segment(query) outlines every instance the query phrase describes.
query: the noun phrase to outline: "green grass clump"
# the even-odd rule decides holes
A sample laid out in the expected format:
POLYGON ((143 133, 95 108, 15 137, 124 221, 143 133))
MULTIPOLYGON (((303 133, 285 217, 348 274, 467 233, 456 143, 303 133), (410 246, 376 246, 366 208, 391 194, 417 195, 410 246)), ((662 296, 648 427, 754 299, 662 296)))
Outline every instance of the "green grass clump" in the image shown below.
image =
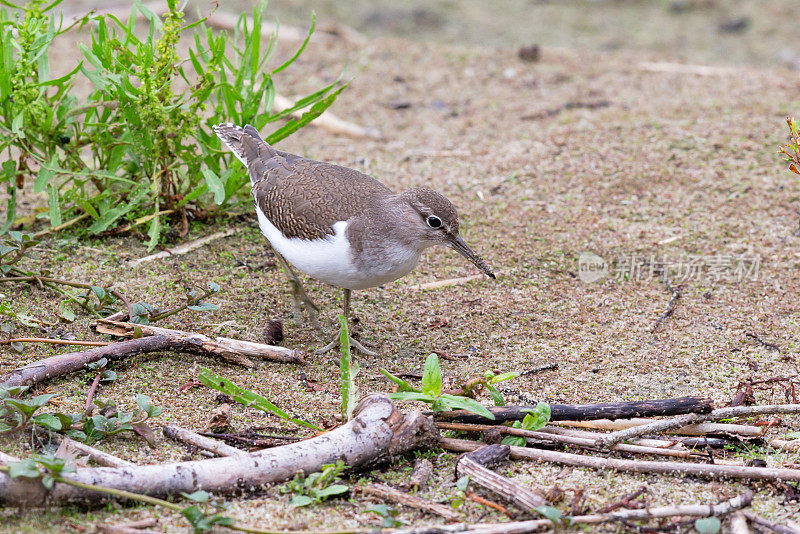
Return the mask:
POLYGON ((243 13, 233 34, 215 33, 201 21, 186 24, 177 0, 168 0, 168 11, 160 17, 136 1, 127 23, 111 15, 85 15, 72 25, 90 26, 91 43, 75 51, 76 62, 63 77, 51 77, 47 54, 59 35, 69 30, 54 9, 61 0, 46 5, 42 0, 32 0, 21 8, 5 2, 0 11, 0 153, 8 157, 0 166, 0 181, 9 194, 6 219, 0 230, 6 231, 16 222, 17 191, 24 188, 48 195, 49 210, 42 215, 54 229, 85 221, 91 234, 101 234, 129 221, 149 225, 149 248, 159 243, 169 216, 185 230, 189 216, 202 219, 213 215, 232 201, 248 180, 238 161, 222 148, 210 125, 224 122, 253 125, 259 130, 300 110, 308 108, 301 118, 288 120, 264 137, 272 144, 294 133, 328 108, 343 88, 337 80, 278 113, 272 112, 275 89, 273 77, 293 64, 304 49, 314 29, 313 21, 307 38, 291 58, 269 70, 275 35, 262 44, 261 24, 264 5, 254 9, 250 23, 243 13), (87 78, 93 90, 81 101, 71 91, 78 76, 87 78), (194 40, 186 59, 179 56, 176 47, 183 36, 194 40), (136 29, 138 14, 146 19, 146 33, 136 29))

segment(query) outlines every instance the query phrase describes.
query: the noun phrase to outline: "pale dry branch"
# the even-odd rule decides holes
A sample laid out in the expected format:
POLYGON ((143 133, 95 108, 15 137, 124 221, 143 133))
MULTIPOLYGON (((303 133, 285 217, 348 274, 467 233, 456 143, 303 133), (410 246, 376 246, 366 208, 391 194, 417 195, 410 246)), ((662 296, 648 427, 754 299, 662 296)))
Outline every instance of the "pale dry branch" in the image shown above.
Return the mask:
MULTIPOLYGON (((373 128, 368 128, 343 119, 334 114, 329 111, 327 111, 309 123, 310 124, 319 127, 333 134, 343 135, 354 138, 360 138, 381 139, 382 135, 379 131, 373 128)), ((279 94, 275 94, 274 99, 273 112, 281 112, 294 106, 294 101, 279 94)), ((303 115, 303 109, 291 113, 293 117, 299 118, 303 115)))
MULTIPOLYGON (((753 493, 750 489, 742 494, 729 500, 713 505, 674 505, 641 509, 615 511, 604 514, 594 514, 570 517, 571 524, 597 524, 624 521, 642 521, 654 519, 673 517, 721 517, 746 507, 752 502, 753 493)), ((536 519, 538 520, 489 524, 485 523, 424 527, 395 530, 392 534, 447 534, 461 532, 468 532, 472 534, 521 534, 553 529, 553 523, 548 519, 536 519)))
MULTIPOLYGON (((578 467, 587 467, 597 469, 611 469, 624 472, 694 476, 713 479, 722 478, 730 478, 752 480, 763 480, 800 481, 800 469, 738 466, 662 461, 628 460, 591 456, 521 447, 511 446, 511 458, 543 461, 578 467)), ((469 452, 484 445, 479 442, 448 438, 442 438, 440 444, 444 449, 460 452, 469 452)))
POLYGON ((447 506, 395 489, 383 484, 368 484, 359 487, 360 492, 366 495, 373 496, 379 499, 426 511, 440 516, 452 522, 461 516, 451 508, 447 506))
POLYGON ((204 246, 216 240, 233 235, 239 231, 238 229, 230 229, 206 236, 160 252, 130 261, 126 264, 130 268, 135 267, 144 263, 167 257, 185 254, 204 246))
POLYGON ((478 449, 463 456, 457 462, 455 468, 457 477, 465 475, 470 476, 470 483, 474 483, 499 495, 527 513, 533 513, 536 507, 546 505, 547 502, 541 493, 519 484, 490 470, 485 466, 506 460, 510 453, 510 446, 495 444, 478 449))
MULTIPOLYGON (((577 446, 583 448, 596 449, 596 434, 591 437, 564 435, 546 432, 534 431, 508 427, 487 425, 475 425, 456 423, 437 423, 438 428, 442 429, 479 432, 490 431, 496 431, 504 435, 520 436, 538 442, 542 441, 577 446)), ((644 454, 674 457, 687 459, 694 456, 689 450, 679 450, 666 447, 656 447, 633 444, 618 444, 611 448, 616 451, 637 454, 644 454)))
POLYGON ((211 438, 203 436, 189 430, 178 427, 174 425, 165 425, 162 429, 164 436, 170 439, 204 450, 211 452, 218 456, 225 457, 247 455, 246 451, 230 446, 221 441, 211 438))
POLYGON ((162 336, 176 343, 188 345, 194 347, 197 353, 221 358, 248 367, 254 367, 249 357, 285 363, 294 363, 303 365, 307 364, 301 352, 283 347, 252 342, 223 337, 212 337, 197 333, 169 329, 148 325, 141 325, 104 319, 99 319, 96 323, 96 330, 101 333, 122 337, 149 336, 162 336))
MULTIPOLYGON (((671 433, 689 436, 704 436, 708 434, 733 434, 741 436, 762 437, 765 431, 763 427, 748 425, 721 423, 696 423, 669 430, 671 433)), ((623 420, 567 421, 557 421, 556 424, 581 428, 616 431, 638 427, 663 420, 634 418, 623 420)))
POLYGON ((707 414, 687 414, 669 419, 656 421, 647 424, 613 432, 597 440, 597 445, 603 447, 609 447, 620 442, 634 437, 677 429, 689 425, 710 421, 740 417, 774 414, 795 414, 800 413, 800 404, 784 404, 782 405, 740 406, 719 409, 707 414))
MULTIPOLYGON (((346 424, 325 434, 306 440, 245 455, 175 463, 117 468, 79 468, 75 473, 65 473, 61 477, 75 483, 84 483, 151 496, 166 496, 202 489, 213 493, 228 494, 243 490, 251 491, 264 485, 282 482, 292 478, 298 472, 309 473, 321 471, 323 465, 342 460, 349 467, 362 468, 421 447, 432 447, 437 443, 438 433, 430 420, 418 412, 404 414, 395 408, 387 397, 380 395, 369 395, 362 400, 356 408, 353 419, 346 424)), ((114 497, 109 495, 59 482, 48 492, 38 480, 11 479, 6 473, 0 473, 0 506, 40 506, 46 501, 52 504, 71 502, 100 502, 114 497)))

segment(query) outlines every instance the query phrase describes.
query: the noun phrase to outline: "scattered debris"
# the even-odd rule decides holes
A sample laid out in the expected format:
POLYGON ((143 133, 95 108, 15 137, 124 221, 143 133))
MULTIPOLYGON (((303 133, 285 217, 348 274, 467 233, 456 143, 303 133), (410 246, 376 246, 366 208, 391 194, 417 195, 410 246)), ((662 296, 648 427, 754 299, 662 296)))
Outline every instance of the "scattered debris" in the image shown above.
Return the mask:
POLYGON ((132 268, 144 263, 176 255, 182 255, 202 247, 218 239, 231 236, 237 233, 240 229, 231 229, 219 232, 188 242, 173 248, 169 249, 144 257, 129 261, 127 267, 132 268))
POLYGON ((433 465, 429 460, 422 458, 416 460, 408 485, 408 489, 420 490, 424 488, 431 476, 433 471, 433 465))
POLYGON ((518 58, 524 62, 538 62, 540 59, 540 46, 536 44, 531 45, 523 46, 522 45, 519 49, 517 54, 518 58))

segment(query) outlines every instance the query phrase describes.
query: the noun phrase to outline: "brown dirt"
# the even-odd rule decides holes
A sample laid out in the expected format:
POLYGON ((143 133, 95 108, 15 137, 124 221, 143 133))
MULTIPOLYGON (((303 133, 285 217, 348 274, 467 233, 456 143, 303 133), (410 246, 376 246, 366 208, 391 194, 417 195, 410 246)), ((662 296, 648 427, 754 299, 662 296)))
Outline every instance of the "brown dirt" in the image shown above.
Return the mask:
MULTIPOLYGON (((460 210, 463 237, 502 274, 501 278, 423 292, 412 290, 414 284, 473 274, 475 269, 450 250, 430 250, 412 274, 387 286, 354 294, 359 333, 381 356, 362 360, 361 391, 387 391, 390 387, 377 370, 419 371, 426 355, 436 349, 468 357, 441 363, 447 384, 455 386, 488 370, 519 371, 557 360, 559 369, 505 384, 509 402, 598 402, 702 394, 724 406, 740 380, 797 374, 798 324, 797 183, 776 156, 775 147, 784 140, 784 115, 797 112, 800 96, 797 74, 789 69, 740 66, 713 76, 655 73, 640 69, 640 63, 660 56, 636 51, 592 52, 545 47, 538 63, 521 62, 512 47, 455 46, 376 37, 360 48, 339 42, 314 47, 277 81, 282 91, 301 93, 337 76, 344 67, 357 76, 332 109, 338 116, 382 130, 387 140, 352 140, 308 128, 281 144, 281 149, 361 169, 397 190, 425 184, 446 194, 460 210), (578 256, 589 250, 608 260, 633 254, 678 260, 689 255, 751 254, 762 259, 757 280, 686 280, 675 312, 653 333, 651 329, 671 298, 658 276, 621 281, 614 276, 589 285, 576 277, 578 256), (781 348, 773 351, 747 336, 752 333, 781 348), (396 110, 389 103, 402 100, 411 106, 396 110), (592 109, 573 103, 609 103, 592 109), (445 317, 447 326, 427 327, 445 317)), ((273 268, 246 268, 269 261, 269 249, 252 218, 234 224, 241 232, 184 256, 126 269, 126 261, 147 254, 138 236, 101 240, 64 235, 46 239, 30 260, 65 278, 111 283, 132 298, 163 307, 181 301, 184 284, 217 281, 223 288, 218 312, 171 317, 164 326, 260 340, 269 318, 286 318, 290 309, 281 272, 273 268)), ((119 380, 99 393, 131 408, 137 393, 146 393, 166 409, 159 420, 201 430, 215 405, 215 392, 201 387, 178 393, 196 362, 278 402, 284 408, 320 423, 339 411, 336 355, 317 356, 303 372, 325 389, 307 392, 297 367, 264 363, 252 372, 195 357, 141 356, 117 367, 119 380)), ((712 502, 740 493, 744 484, 622 474, 516 462, 506 472, 521 483, 585 490, 591 508, 598 508, 647 483, 649 504, 712 502)), ((248 525, 277 529, 364 527, 380 523, 372 515, 359 513, 371 503, 362 497, 291 511, 287 497, 274 489, 232 500, 229 515, 248 525)), ((0 510, 4 532, 74 531, 97 523, 156 516, 173 532, 185 529, 178 515, 136 506, 110 506, 88 512, 75 508, 34 511, 0 510)), ((163 462, 184 458, 185 449, 163 439, 153 451, 137 439, 117 438, 99 446, 134 462, 163 462)), ((37 288, 3 285, 0 297, 20 312, 53 320, 58 298, 37 288)), ((753 509, 774 521, 798 516, 800 507, 766 484, 752 484, 757 493, 753 509)), ((453 494, 452 455, 428 451, 436 468, 434 484, 421 495, 444 500, 453 494)), ((65 412, 85 403, 86 378, 74 376, 35 389, 60 392, 65 412)), ((305 286, 323 310, 329 329, 340 304, 337 291, 311 280, 305 286)), ((29 344, 21 356, 2 348, 0 372, 63 350, 29 344)), ((285 323, 286 346, 311 349, 318 344, 310 328, 285 323)), ((254 410, 234 407, 234 427, 283 424, 254 410)), ((371 474, 391 483, 407 480, 412 459, 371 474)), ((503 519, 494 512, 470 501, 461 508, 465 521, 503 519)), ((799 464, 798 454, 767 454, 754 446, 752 453, 774 467, 799 464)), ((438 520, 404 509, 399 519, 421 526, 438 520)), ((66 327, 80 338, 90 339, 87 316, 66 327)), ((799 429, 797 419, 786 418, 771 436, 799 429)), ((21 455, 26 445, 3 438, 2 450, 21 455)), ((189 240, 218 229, 194 225, 189 240)), ((761 394, 758 401, 783 401, 761 394)))

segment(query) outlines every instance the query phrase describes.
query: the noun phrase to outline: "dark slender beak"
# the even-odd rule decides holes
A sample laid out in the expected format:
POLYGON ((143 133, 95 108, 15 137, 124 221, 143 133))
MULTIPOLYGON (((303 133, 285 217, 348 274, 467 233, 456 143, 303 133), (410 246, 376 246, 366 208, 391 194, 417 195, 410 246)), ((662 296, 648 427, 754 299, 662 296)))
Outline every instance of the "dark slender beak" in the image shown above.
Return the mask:
POLYGON ((459 236, 455 236, 449 243, 451 247, 474 264, 483 272, 492 279, 496 278, 495 274, 482 258, 475 254, 463 239, 459 236))

